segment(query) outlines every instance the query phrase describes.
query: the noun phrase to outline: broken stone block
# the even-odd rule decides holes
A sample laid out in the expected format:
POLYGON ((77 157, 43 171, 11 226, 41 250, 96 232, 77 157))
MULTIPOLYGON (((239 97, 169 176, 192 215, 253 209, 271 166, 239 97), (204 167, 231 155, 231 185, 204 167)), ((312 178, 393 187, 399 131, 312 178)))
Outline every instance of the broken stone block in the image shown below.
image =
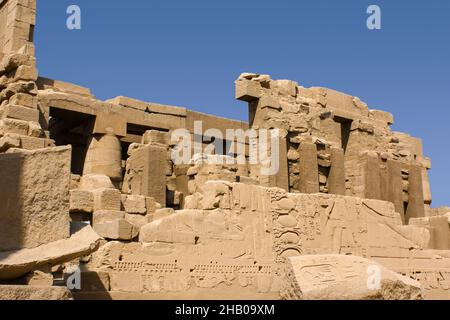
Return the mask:
POLYGON ((141 228, 141 227, 149 223, 150 222, 147 216, 145 216, 138 214, 131 214, 127 213, 125 214, 125 218, 128 222, 132 223, 139 231, 141 228))
POLYGON ((100 236, 106 239, 115 240, 131 240, 135 238, 139 233, 139 229, 129 221, 125 219, 125 212, 121 211, 107 210, 102 210, 100 211, 95 211, 93 215, 93 227, 95 231, 100 236))
POLYGON ((161 131, 153 130, 148 130, 150 131, 146 131, 142 138, 142 143, 145 144, 156 144, 169 145, 170 139, 170 137, 169 133, 161 131))
POLYGON ((26 121, 14 119, 10 119, 6 118, 2 120, 0 120, 0 136, 9 133, 20 135, 28 135, 29 127, 29 123, 26 121))
POLYGON ((47 139, 40 138, 28 136, 20 136, 20 140, 21 142, 20 147, 23 149, 30 150, 41 149, 54 146, 54 144, 52 143, 47 139))
POLYGON ((296 82, 289 80, 277 80, 275 81, 279 91, 282 95, 289 96, 293 96, 293 97, 297 96, 297 89, 298 85, 296 82))
POLYGON ((22 93, 18 93, 14 95, 9 99, 9 103, 12 105, 16 105, 25 107, 33 109, 37 109, 37 97, 29 94, 22 93))
POLYGON ((113 240, 131 240, 137 237, 139 233, 139 229, 130 222, 124 219, 119 219, 117 220, 104 222, 95 224, 94 228, 97 234, 102 237, 106 239, 113 240))
POLYGON ((281 110, 281 106, 279 100, 274 96, 266 94, 263 94, 260 99, 258 104, 258 108, 262 108, 261 109, 265 108, 269 108, 277 110, 281 110))
POLYGON ((317 147, 316 145, 308 142, 303 142, 300 146, 299 150, 300 156, 300 179, 299 184, 296 189, 302 193, 319 193, 319 181, 318 168, 317 147))
POLYGON ((173 215, 175 211, 171 208, 164 208, 156 210, 153 217, 153 221, 167 217, 173 215))
POLYGON ((0 186, 0 233, 0 251, 13 250, 24 248, 33 248, 69 237, 69 195, 71 150, 71 146, 66 146, 30 151, 11 149, 9 154, 0 154, 0 175, 2 179, 0 186))
POLYGON ((150 223, 142 227, 140 232, 139 241, 144 243, 153 242, 179 243, 190 244, 196 244, 197 240, 198 240, 196 231, 194 225, 200 224, 203 218, 203 212, 200 210, 185 210, 174 212, 165 218, 161 218, 150 223))
POLYGON ((124 195, 123 205, 126 212, 132 214, 139 214, 144 215, 147 213, 146 204, 146 198, 145 196, 133 195, 126 195, 125 197, 124 195))
POLYGON ((81 190, 75 189, 77 190, 71 190, 70 193, 70 212, 77 212, 92 213, 94 210, 94 195, 92 192, 85 190, 81 190))
POLYGON ((116 210, 98 210, 100 211, 95 211, 93 215, 93 226, 94 230, 96 229, 96 225, 101 223, 123 219, 125 216, 125 212, 116 210))
POLYGON ((113 210, 120 211, 121 207, 121 194, 119 190, 115 189, 97 189, 93 191, 94 199, 94 211, 103 210, 113 210))
POLYGON ((146 197, 146 206, 147 214, 149 214, 154 213, 157 209, 157 204, 153 197, 146 197))
POLYGON ((255 81, 249 80, 241 79, 237 81, 236 82, 236 99, 239 100, 249 102, 257 100, 261 97, 261 93, 262 89, 260 83, 255 81))
POLYGON ((26 276, 26 283, 27 285, 36 286, 44 286, 51 287, 53 284, 53 277, 51 273, 48 273, 36 270, 32 272, 26 276))
POLYGON ((82 190, 88 190, 92 191, 98 189, 114 189, 114 185, 112 184, 111 180, 108 176, 99 174, 87 174, 89 175, 84 175, 81 177, 80 184, 79 188, 82 190))
POLYGON ((68 288, 64 287, 36 286, 28 285, 30 286, 6 285, 0 285, 0 300, 9 300, 7 301, 16 300, 40 300, 44 301, 69 300, 73 300, 72 295, 68 288))
POLYGON ((166 183, 167 149, 165 146, 157 145, 148 145, 141 148, 135 149, 130 152, 130 156, 127 161, 127 172, 124 179, 124 186, 131 194, 152 197, 164 207, 166 204, 166 183))
POLYGON ((21 145, 21 138, 19 135, 13 134, 5 134, 4 136, 0 138, 0 152, 3 152, 11 148, 19 148, 21 145))
POLYGON ((88 149, 85 158, 83 169, 83 174, 103 174, 111 178, 112 181, 122 181, 122 172, 121 159, 122 155, 121 144, 118 136, 111 132, 107 132, 106 134, 96 134, 92 135, 88 143, 88 149))
POLYGON ((420 283, 409 278, 396 273, 373 261, 358 256, 340 255, 307 255, 288 258, 288 281, 291 285, 287 299, 318 300, 365 300, 369 299, 380 300, 414 300, 423 299, 420 283), (369 278, 373 274, 378 274, 379 278, 369 278), (347 277, 347 273, 353 276, 347 277))
POLYGON ((99 244, 100 239, 90 226, 82 223, 71 223, 72 233, 71 238, 56 241, 31 249, 23 249, 12 251, 4 251, 0 252, 0 280, 7 280, 16 279, 34 270, 38 269, 42 266, 52 266, 61 264, 89 254, 97 249, 99 244))

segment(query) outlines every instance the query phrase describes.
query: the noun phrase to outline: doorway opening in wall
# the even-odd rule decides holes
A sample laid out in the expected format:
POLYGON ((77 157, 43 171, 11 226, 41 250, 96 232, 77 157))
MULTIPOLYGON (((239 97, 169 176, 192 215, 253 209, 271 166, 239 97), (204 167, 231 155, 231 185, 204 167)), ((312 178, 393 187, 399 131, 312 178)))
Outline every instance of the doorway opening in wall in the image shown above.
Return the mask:
POLYGON ((92 126, 95 120, 95 116, 52 107, 50 107, 49 128, 50 138, 54 140, 57 146, 70 145, 72 146, 71 172, 77 175, 82 175, 88 145, 92 130, 92 126))
POLYGON ((340 124, 341 130, 340 135, 341 133, 341 146, 344 151, 344 153, 346 152, 350 136, 351 127, 353 121, 350 119, 334 116, 334 120, 340 124))

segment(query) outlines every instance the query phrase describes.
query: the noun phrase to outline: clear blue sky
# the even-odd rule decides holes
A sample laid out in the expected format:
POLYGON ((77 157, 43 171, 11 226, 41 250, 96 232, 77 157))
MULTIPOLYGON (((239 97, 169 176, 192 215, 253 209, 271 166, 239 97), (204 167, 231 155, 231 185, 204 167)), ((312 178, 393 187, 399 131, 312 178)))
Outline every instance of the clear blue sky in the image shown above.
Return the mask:
POLYGON ((304 86, 324 86, 358 96, 373 109, 392 111, 396 119, 395 129, 423 138, 425 154, 432 157, 431 183, 435 206, 450 204, 449 186, 450 180, 449 160, 450 156, 450 1, 446 0, 271 0, 163 0, 159 1, 147 0, 112 1, 101 0, 38 0, 38 17, 35 37, 40 75, 87 86, 100 100, 123 95, 154 102, 183 106, 199 111, 247 121, 247 109, 245 104, 234 100, 234 81, 241 72, 267 73, 276 79, 292 79, 304 86), (66 9, 71 4, 78 4, 82 10, 82 30, 72 32, 66 28, 66 9), (382 31, 369 31, 366 27, 366 9, 371 4, 378 4, 382 10, 382 31))

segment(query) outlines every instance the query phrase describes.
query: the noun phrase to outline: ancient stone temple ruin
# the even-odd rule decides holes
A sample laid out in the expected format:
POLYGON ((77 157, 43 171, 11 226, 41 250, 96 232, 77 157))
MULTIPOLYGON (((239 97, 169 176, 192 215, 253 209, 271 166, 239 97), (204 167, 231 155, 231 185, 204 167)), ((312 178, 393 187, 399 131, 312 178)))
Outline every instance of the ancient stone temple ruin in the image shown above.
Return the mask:
POLYGON ((357 97, 324 88, 305 88, 293 81, 272 79, 267 75, 244 73, 236 80, 236 97, 249 111, 249 123, 221 118, 180 107, 162 105, 120 96, 101 102, 87 88, 38 76, 33 39, 36 10, 36 0, 0 0, 0 299, 397 299, 450 299, 450 208, 433 208, 428 175, 432 162, 423 154, 421 140, 390 129, 395 120, 390 113, 371 109, 357 97), (254 140, 270 140, 268 153, 277 164, 277 171, 265 175, 262 162, 251 161, 254 140), (191 155, 187 162, 178 163, 173 155, 185 150, 191 155), (180 130, 197 144, 180 144, 180 130), (262 132, 278 133, 263 139, 262 132))

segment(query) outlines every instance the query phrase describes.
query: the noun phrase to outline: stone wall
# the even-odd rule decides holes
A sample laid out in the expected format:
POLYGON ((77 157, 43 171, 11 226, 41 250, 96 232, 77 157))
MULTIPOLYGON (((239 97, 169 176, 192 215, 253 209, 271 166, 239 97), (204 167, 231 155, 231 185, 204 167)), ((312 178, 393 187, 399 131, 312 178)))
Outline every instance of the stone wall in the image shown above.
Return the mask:
MULTIPOLYGON (((404 226, 392 203, 382 201, 324 194, 293 194, 278 188, 267 188, 223 181, 207 181, 197 195, 189 197, 190 209, 182 210, 157 218, 140 229, 139 243, 129 244, 109 243, 96 254, 84 267, 87 272, 105 273, 109 275, 111 296, 123 292, 139 294, 149 298, 165 297, 184 298, 205 297, 208 291, 211 299, 227 297, 240 298, 279 298, 284 286, 285 266, 286 259, 297 256, 329 254, 358 256, 376 261, 391 270, 420 281, 423 287, 425 298, 450 298, 450 280, 449 257, 446 251, 435 251, 431 241, 433 230, 416 225, 404 226)), ((450 232, 447 222, 446 233, 450 232)))
MULTIPOLYGON (((290 80, 272 80, 269 75, 242 74, 236 82, 236 98, 249 103, 250 124, 252 128, 280 129, 286 138, 282 143, 287 146, 288 173, 282 178, 289 181, 289 186, 286 190, 294 192, 344 194, 357 197, 391 201, 396 204, 396 210, 404 216, 413 215, 425 216, 425 210, 432 202, 427 172, 431 167, 430 160, 423 155, 421 141, 406 134, 393 132, 390 128, 394 121, 393 116, 389 113, 377 110, 370 110, 366 104, 356 97, 325 88, 305 88, 290 80), (395 163, 396 168, 388 176, 386 167, 393 167, 387 163, 395 163), (393 180, 396 188, 386 192, 392 184, 393 180), (398 167, 401 171, 401 182, 398 178, 398 167)), ((271 183, 267 186, 277 186, 271 183)))

